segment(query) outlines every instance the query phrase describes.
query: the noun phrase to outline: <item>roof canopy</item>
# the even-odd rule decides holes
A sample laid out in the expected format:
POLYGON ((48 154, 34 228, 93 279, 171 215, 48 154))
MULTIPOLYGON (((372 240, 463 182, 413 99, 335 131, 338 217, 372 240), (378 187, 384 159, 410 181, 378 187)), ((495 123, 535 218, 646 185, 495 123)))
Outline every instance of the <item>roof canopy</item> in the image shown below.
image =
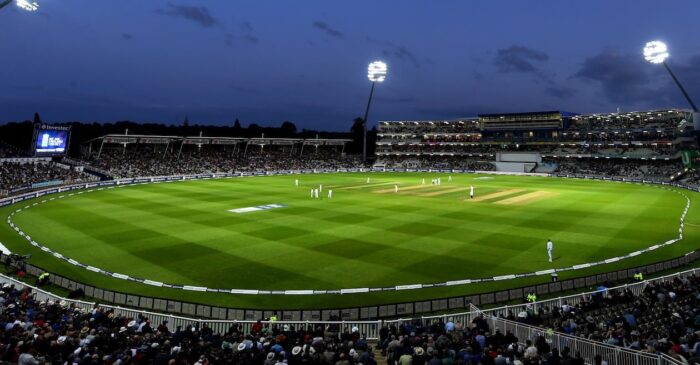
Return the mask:
POLYGON ((315 138, 311 139, 293 138, 253 138, 229 137, 180 136, 139 135, 116 134, 110 134, 94 138, 83 143, 100 142, 104 143, 127 144, 131 144, 135 143, 144 144, 158 144, 177 143, 199 145, 209 144, 216 145, 229 145, 241 143, 246 143, 260 145, 291 145, 295 144, 316 145, 332 145, 337 146, 352 142, 350 139, 319 139, 315 138))

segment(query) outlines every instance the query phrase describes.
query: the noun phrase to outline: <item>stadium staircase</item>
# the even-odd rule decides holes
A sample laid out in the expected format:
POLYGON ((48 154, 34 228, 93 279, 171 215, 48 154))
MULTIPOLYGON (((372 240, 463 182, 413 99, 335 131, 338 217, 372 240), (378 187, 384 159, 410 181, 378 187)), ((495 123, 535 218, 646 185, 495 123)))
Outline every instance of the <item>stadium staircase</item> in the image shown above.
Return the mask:
POLYGON ((373 350, 374 359, 378 365, 384 365, 388 364, 387 358, 386 357, 382 352, 382 351, 379 347, 379 343, 375 341, 370 341, 369 344, 373 350))

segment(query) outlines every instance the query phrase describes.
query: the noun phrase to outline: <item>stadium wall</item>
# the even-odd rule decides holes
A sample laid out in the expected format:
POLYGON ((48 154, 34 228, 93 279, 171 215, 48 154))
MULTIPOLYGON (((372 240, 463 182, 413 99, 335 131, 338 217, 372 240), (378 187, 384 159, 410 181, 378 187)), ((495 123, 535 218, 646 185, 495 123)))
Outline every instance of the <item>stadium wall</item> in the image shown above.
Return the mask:
MULTIPOLYGON (((281 319, 293 321, 305 321, 330 320, 331 316, 347 320, 356 320, 397 317, 465 308, 471 304, 488 305, 522 299, 528 293, 547 294, 588 287, 602 283, 630 279, 637 271, 653 273, 683 266, 700 258, 700 251, 694 251, 677 258, 649 265, 561 281, 479 294, 421 301, 373 306, 333 309, 286 310, 282 309, 276 310, 243 309, 219 307, 181 301, 137 295, 107 290, 87 285, 53 273, 50 278, 53 284, 70 290, 82 289, 87 296, 102 302, 150 310, 208 318, 239 320, 254 320, 268 317, 276 312, 281 319)), ((233 174, 202 174, 200 175, 137 178, 95 183, 80 184, 47 189, 0 200, 0 207, 51 194, 74 190, 96 188, 101 189, 108 185, 156 183, 166 181, 219 178, 229 176, 233 174)), ((314 170, 238 173, 232 176, 244 176, 307 173, 361 172, 400 172, 413 171, 465 173, 473 173, 478 171, 448 170, 427 170, 383 169, 379 170, 357 169, 340 169, 338 170, 314 170)), ((617 179, 578 175, 526 174, 565 178, 588 179, 667 185, 699 192, 697 188, 679 184, 632 179, 617 179)), ((37 276, 45 271, 40 268, 27 264, 27 273, 37 276)), ((6 263, 9 256, 2 254, 0 258, 1 262, 6 263)), ((639 250, 632 255, 639 255, 639 250)))
MULTIPOLYGON (((346 326, 357 325, 370 339, 378 337, 378 332, 382 324, 395 323, 420 318, 425 320, 449 318, 456 322, 470 323, 474 316, 480 313, 484 313, 495 316, 505 316, 531 305, 535 310, 546 307, 561 306, 564 302, 574 305, 593 292, 587 292, 525 304, 513 305, 468 312, 433 315, 428 314, 470 308, 476 305, 492 305, 512 294, 517 295, 510 300, 522 300, 522 293, 535 292, 539 295, 556 293, 565 290, 583 289, 602 283, 624 280, 632 277, 637 270, 653 273, 674 268, 673 264, 684 265, 700 258, 700 252, 695 251, 678 258, 641 267, 535 286, 469 296, 437 299, 428 301, 382 305, 372 307, 294 311, 250 310, 215 307, 192 303, 137 296, 86 286, 59 276, 49 279, 56 285, 74 285, 65 288, 82 288, 87 291, 94 290, 95 303, 64 298, 1 274, 0 282, 14 284, 19 287, 31 287, 38 300, 65 301, 85 310, 91 310, 97 302, 115 309, 118 315, 136 316, 145 315, 153 321, 159 323, 164 320, 169 320, 168 326, 174 326, 192 324, 206 324, 216 332, 224 332, 229 329, 232 321, 236 321, 248 327, 261 318, 269 318, 275 311, 280 320, 291 324, 336 323, 346 326), (182 306, 180 311, 163 309, 162 304, 167 302, 167 305, 182 306), (139 300, 139 305, 128 304, 135 299, 139 300), (332 320, 332 316, 341 320, 332 320), (105 299, 98 295, 104 295, 105 299)), ((629 289, 638 294, 648 282, 656 282, 698 273, 700 269, 691 269, 658 278, 611 288, 607 290, 629 289)), ((0 259, 4 263, 9 256, 1 254, 0 259)))

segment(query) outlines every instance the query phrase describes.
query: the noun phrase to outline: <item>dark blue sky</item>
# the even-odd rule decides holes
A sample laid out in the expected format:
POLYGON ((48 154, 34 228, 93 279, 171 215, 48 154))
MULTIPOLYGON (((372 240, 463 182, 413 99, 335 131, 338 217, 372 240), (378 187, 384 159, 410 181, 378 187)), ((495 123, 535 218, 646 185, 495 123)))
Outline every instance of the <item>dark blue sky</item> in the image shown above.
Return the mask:
POLYGON ((29 119, 36 110, 49 122, 74 120, 107 122, 127 119, 142 122, 181 123, 186 114, 193 123, 224 124, 239 118, 245 124, 279 125, 284 119, 294 121, 298 127, 347 130, 353 118, 363 114, 370 84, 366 77, 366 65, 377 58, 389 64, 389 77, 376 91, 369 121, 465 117, 479 113, 555 109, 579 112, 600 112, 688 106, 662 67, 644 63, 640 51, 646 41, 658 38, 668 43, 671 53, 670 65, 700 103, 700 40, 697 22, 700 6, 697 0, 651 1, 326 1, 204 1, 186 0, 154 1, 38 0, 42 6, 37 14, 19 11, 12 5, 0 11, 0 122, 29 119))

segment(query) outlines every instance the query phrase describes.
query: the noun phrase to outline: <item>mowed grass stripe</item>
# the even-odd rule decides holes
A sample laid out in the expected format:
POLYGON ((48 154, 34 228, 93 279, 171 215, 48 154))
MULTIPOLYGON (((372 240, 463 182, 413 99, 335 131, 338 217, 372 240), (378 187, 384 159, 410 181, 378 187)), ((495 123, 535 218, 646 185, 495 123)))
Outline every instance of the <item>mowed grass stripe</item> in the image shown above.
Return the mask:
POLYGON ((470 199, 470 201, 474 202, 487 201, 518 194, 519 194, 525 191, 521 189, 507 189, 509 190, 504 190, 484 195, 475 195, 475 199, 470 199))
POLYGON ((540 191, 536 191, 525 194, 496 201, 495 202, 496 204, 507 205, 511 205, 526 204, 535 201, 548 198, 558 194, 554 192, 540 191))
POLYGON ((425 193, 421 193, 415 194, 422 197, 431 197, 443 195, 462 191, 466 191, 468 188, 461 186, 457 186, 459 187, 450 187, 438 190, 439 191, 434 191, 425 193))
MULTIPOLYGON (((414 185, 412 186, 399 186, 399 192, 405 192, 418 189, 423 189, 428 188, 431 186, 429 185, 414 185)), ((391 188, 383 189, 379 190, 375 190, 374 193, 380 193, 378 194, 389 193, 393 193, 397 190, 393 187, 391 188)))
MULTIPOLYGON (((17 215, 16 223, 47 239, 43 242, 62 253, 65 248, 83 262, 99 262, 130 271, 136 262, 138 267, 132 274, 171 282, 179 277, 201 285, 216 287, 248 287, 277 289, 326 288, 397 285, 403 283, 438 281, 528 271, 548 267, 544 242, 550 236, 563 256, 556 264, 579 263, 605 253, 605 245, 614 244, 624 248, 645 246, 674 233, 684 200, 676 194, 644 186, 528 177, 496 177, 486 180, 474 180, 475 175, 455 175, 453 182, 427 188, 436 191, 461 188, 466 190, 425 197, 413 195, 422 189, 399 194, 375 194, 363 174, 298 175, 301 187, 294 188, 294 176, 212 180, 136 186, 91 193, 48 203, 17 215), (559 197, 521 206, 500 206, 496 204, 463 204, 469 184, 475 184, 477 195, 512 189, 528 192, 542 190, 557 192, 559 197), (360 184, 358 189, 337 189, 334 199, 309 199, 308 188, 319 185, 329 186, 360 184), (286 204, 287 208, 233 216, 227 209, 271 203, 286 204), (655 231, 647 224, 656 220, 664 229, 655 231), (55 243, 50 238, 57 235, 68 238, 55 243), (635 222, 645 222, 632 233, 635 222), (619 219, 625 227, 615 224, 619 219), (658 213, 652 207, 662 207, 658 213)), ((414 187, 419 180, 439 174, 372 174, 372 182, 414 187)))

